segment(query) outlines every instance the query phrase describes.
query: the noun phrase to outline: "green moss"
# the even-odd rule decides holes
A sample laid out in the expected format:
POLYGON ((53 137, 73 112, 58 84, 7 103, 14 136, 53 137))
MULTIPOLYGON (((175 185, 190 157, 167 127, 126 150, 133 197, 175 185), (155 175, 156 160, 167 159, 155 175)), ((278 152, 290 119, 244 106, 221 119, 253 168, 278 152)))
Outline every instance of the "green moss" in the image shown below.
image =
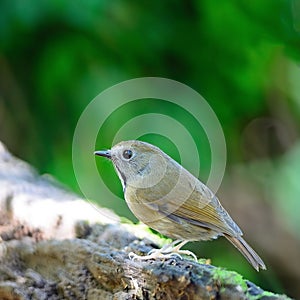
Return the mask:
POLYGON ((240 286, 245 293, 245 296, 250 300, 259 300, 259 299, 263 300, 272 299, 289 300, 290 298, 284 295, 280 295, 272 293, 273 292, 263 291, 258 295, 251 295, 249 292, 247 284, 243 277, 239 274, 233 271, 229 271, 221 268, 217 268, 212 271, 212 276, 213 280, 217 282, 217 284, 221 286, 221 288, 229 285, 236 286, 240 286))
POLYGON ((263 297, 272 297, 277 295, 273 293, 268 291, 264 291, 262 294, 258 295, 260 297, 255 299, 259 299, 263 297))
POLYGON ((222 286, 229 285, 239 285, 242 289, 242 290, 246 292, 247 290, 247 285, 245 281, 241 275, 233 271, 229 271, 225 269, 219 268, 215 268, 212 273, 212 277, 214 281, 218 282, 218 284, 222 286))
POLYGON ((199 264, 209 264, 208 261, 208 259, 204 258, 198 258, 198 260, 197 260, 199 264))
POLYGON ((275 294, 271 292, 267 291, 263 291, 261 294, 257 295, 254 296, 247 293, 247 298, 250 300, 259 300, 259 299, 263 300, 274 299, 287 300, 291 300, 291 298, 290 298, 285 295, 281 295, 275 294))

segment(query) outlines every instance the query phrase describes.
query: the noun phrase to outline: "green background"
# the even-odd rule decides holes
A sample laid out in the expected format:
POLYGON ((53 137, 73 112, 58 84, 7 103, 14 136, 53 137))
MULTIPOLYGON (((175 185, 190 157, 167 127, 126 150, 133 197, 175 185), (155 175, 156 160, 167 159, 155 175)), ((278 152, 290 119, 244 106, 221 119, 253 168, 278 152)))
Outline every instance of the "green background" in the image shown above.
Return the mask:
MULTIPOLYGON (((265 215, 274 209, 279 222, 294 240, 296 245, 300 245, 299 226, 300 152, 299 148, 300 110, 300 1, 257 0, 249 1, 238 0, 222 1, 200 0, 151 2, 145 1, 61 1, 14 1, 2 0, 0 4, 0 74, 1 78, 0 119, 0 138, 15 155, 29 162, 42 173, 52 174, 71 189, 80 193, 72 167, 72 140, 75 127, 82 112, 89 102, 102 91, 122 81, 138 77, 152 76, 170 78, 186 84, 200 93, 209 103, 215 112, 224 130, 228 150, 227 173, 230 182, 230 170, 237 165, 252 171, 252 175, 265 189, 267 195, 265 215), (258 165, 260 170, 266 170, 263 174, 254 172, 258 165)), ((267 257, 269 270, 258 274, 224 242, 217 241, 192 245, 194 252, 200 247, 199 255, 213 258, 213 263, 235 269, 266 289, 300 297, 300 292, 296 285, 299 273, 282 273, 282 262, 276 263, 274 257, 267 257)), ((169 107, 166 103, 158 102, 151 107, 151 112, 166 113, 180 121, 191 133, 202 152, 203 172, 200 176, 204 181, 209 170, 210 157, 208 145, 203 133, 194 120, 178 107, 169 107)), ((140 114, 149 112, 149 99, 120 108, 112 114, 101 129, 102 140, 98 147, 110 147, 114 134, 123 123, 140 114)), ((166 137, 158 135, 148 135, 140 138, 156 144, 176 159, 181 160, 176 145, 166 137)), ((121 186, 110 164, 99 162, 103 166, 107 184, 117 194, 122 196, 121 186)), ((123 216, 133 218, 125 204, 114 203, 110 206, 123 216)), ((264 249, 255 248, 264 258, 264 249)), ((270 237, 268 247, 274 247, 270 237)))

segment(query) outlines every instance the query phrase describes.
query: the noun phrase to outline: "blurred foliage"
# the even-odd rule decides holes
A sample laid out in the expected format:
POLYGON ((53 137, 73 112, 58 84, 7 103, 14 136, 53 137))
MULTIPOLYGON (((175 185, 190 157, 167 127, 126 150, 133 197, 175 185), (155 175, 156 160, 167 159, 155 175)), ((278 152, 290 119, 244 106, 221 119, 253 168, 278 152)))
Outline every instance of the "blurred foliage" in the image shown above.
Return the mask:
MULTIPOLYGON (((145 1, 100 1, 94 0, 16 1, 2 0, 0 4, 0 138, 15 154, 36 166, 40 171, 53 174, 60 180, 79 192, 72 170, 71 149, 73 133, 78 119, 84 108, 98 93, 115 84, 135 77, 156 76, 175 79, 195 89, 210 103, 222 125, 228 146, 228 166, 239 162, 264 158, 279 158, 295 144, 299 136, 300 114, 299 86, 300 74, 297 62, 300 58, 300 1, 279 0, 251 1, 240 0, 220 1, 202 0, 149 2, 145 1), (260 122, 261 117, 274 121, 270 122, 260 122)), ((120 126, 130 118, 149 110, 149 103, 145 100, 137 104, 122 107, 109 118, 102 128, 103 143, 109 146, 113 136, 120 126)), ((199 130, 197 145, 202 147, 208 165, 209 157, 200 128, 179 109, 174 108, 171 113, 187 127, 196 137, 199 130)), ((284 177, 291 176, 289 199, 293 199, 293 192, 298 190, 299 173, 291 160, 287 167, 282 167, 284 177)), ((144 140, 155 142, 175 158, 179 159, 176 146, 160 136, 145 136, 144 140)), ((292 213, 292 226, 296 226, 298 215, 293 206, 299 207, 299 202, 290 200, 291 205, 285 208, 287 214, 292 213)), ((172 111, 167 104, 159 104, 150 108, 163 113, 172 111)), ((279 203, 285 188, 275 184, 279 203)), ((115 193, 122 194, 120 186, 111 186, 115 193)), ((204 166, 205 174, 210 166, 204 166)), ((109 184, 116 179, 107 180, 109 184)), ((111 172, 108 178, 114 178, 111 172)))

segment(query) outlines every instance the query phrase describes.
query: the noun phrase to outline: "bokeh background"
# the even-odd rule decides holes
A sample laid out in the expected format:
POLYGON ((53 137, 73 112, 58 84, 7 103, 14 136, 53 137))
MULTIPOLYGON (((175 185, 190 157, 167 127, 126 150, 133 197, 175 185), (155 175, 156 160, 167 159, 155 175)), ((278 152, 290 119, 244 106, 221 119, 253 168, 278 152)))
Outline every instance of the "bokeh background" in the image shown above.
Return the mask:
MULTIPOLYGON (((72 138, 77 121, 86 105, 101 91, 122 81, 137 77, 156 76, 177 80, 195 89, 208 101, 221 122, 227 143, 228 157, 226 173, 218 196, 245 233, 245 237, 267 263, 268 271, 256 273, 231 245, 221 239, 205 243, 194 243, 188 246, 202 257, 211 257, 213 264, 234 269, 264 288, 300 299, 300 145, 299 141, 300 117, 300 2, 296 0, 235 0, 221 1, 201 0, 148 2, 144 1, 99 1, 95 0, 17 1, 1 0, 0 8, 0 138, 15 155, 29 162, 41 172, 51 174, 75 192, 80 193, 72 167, 72 138)), ((101 129, 102 138, 100 147, 109 146, 117 129, 127 120, 149 110, 149 102, 144 101, 117 110, 101 129)), ((157 144, 176 159, 180 159, 176 146, 166 136, 148 135, 140 138, 157 144)), ((188 127, 191 122, 185 112, 177 108, 170 108, 164 103, 157 102, 150 108, 172 115, 188 127)), ((114 173, 110 164, 106 164, 108 185, 116 193, 122 195, 121 186, 114 173)), ((122 215, 135 220, 124 203, 112 203, 111 207, 122 215)), ((194 131, 193 135, 202 154, 202 161, 209 161, 209 153, 194 131)), ((209 169, 209 163, 203 164, 203 181, 209 169)))

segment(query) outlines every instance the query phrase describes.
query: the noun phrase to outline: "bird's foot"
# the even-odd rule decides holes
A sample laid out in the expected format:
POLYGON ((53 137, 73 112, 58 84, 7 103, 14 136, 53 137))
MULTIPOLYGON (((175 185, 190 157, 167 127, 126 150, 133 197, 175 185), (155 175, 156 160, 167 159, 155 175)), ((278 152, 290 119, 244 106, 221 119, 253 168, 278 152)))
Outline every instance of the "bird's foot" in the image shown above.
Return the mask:
POLYGON ((197 259, 196 255, 192 252, 188 250, 181 250, 181 246, 182 247, 189 241, 185 241, 177 240, 175 241, 174 241, 170 244, 165 245, 160 249, 154 249, 149 252, 146 256, 140 256, 132 252, 129 253, 129 258, 133 260, 147 260, 161 258, 166 259, 175 257, 179 257, 181 260, 182 258, 181 254, 191 256, 193 257, 196 262, 198 260, 197 259))
POLYGON ((166 259, 171 258, 176 256, 182 259, 181 255, 177 253, 162 253, 160 250, 162 249, 155 249, 156 251, 151 252, 151 254, 148 253, 147 255, 143 256, 138 255, 132 252, 129 253, 129 258, 132 260, 146 260, 155 259, 153 260, 160 258, 166 259))

